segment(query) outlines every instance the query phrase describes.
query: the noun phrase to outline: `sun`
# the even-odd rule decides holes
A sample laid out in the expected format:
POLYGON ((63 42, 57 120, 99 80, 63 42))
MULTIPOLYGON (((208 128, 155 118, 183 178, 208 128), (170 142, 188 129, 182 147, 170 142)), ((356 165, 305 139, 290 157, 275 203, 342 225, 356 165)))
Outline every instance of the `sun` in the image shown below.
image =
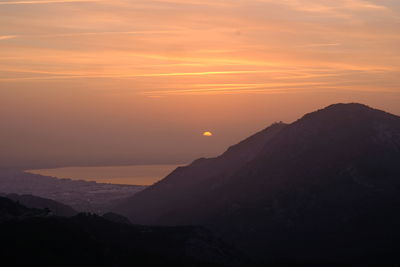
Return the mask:
POLYGON ((209 137, 214 135, 209 131, 207 131, 203 133, 203 136, 209 137))

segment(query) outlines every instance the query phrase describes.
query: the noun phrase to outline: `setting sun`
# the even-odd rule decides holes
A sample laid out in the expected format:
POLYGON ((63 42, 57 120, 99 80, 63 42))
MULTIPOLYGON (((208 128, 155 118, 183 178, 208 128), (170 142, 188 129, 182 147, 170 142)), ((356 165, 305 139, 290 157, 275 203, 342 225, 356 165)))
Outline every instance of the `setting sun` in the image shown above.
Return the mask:
POLYGON ((210 132, 208 131, 207 131, 203 133, 203 136, 209 137, 214 135, 210 132))

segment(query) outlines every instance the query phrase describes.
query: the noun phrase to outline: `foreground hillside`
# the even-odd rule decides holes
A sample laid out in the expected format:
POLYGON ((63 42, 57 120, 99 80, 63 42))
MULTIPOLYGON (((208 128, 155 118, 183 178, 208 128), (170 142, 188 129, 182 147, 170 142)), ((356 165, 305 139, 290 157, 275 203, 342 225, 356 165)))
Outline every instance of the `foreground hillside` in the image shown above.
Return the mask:
POLYGON ((0 194, 0 196, 5 197, 21 204, 28 208, 40 209, 44 209, 49 211, 54 215, 68 217, 73 216, 78 214, 78 212, 72 208, 66 205, 56 201, 31 195, 6 194, 0 194))
POLYGON ((2 263, 6 263, 6 266, 143 266, 241 266, 245 264, 239 254, 203 228, 187 226, 175 227, 156 227, 132 225, 125 220, 121 220, 121 216, 108 214, 104 217, 87 214, 79 214, 70 218, 50 216, 47 211, 38 209, 29 209, 9 199, 0 197, 0 254, 2 263), (119 223, 115 221, 124 221, 119 223))
POLYGON ((211 159, 201 159, 186 167, 177 169, 163 180, 135 195, 116 209, 135 222, 164 225, 200 224, 218 232, 251 255, 266 262, 313 263, 393 264, 400 262, 400 215, 397 211, 400 206, 400 117, 359 104, 337 104, 309 114, 289 125, 276 124, 232 147, 221 156, 211 159))

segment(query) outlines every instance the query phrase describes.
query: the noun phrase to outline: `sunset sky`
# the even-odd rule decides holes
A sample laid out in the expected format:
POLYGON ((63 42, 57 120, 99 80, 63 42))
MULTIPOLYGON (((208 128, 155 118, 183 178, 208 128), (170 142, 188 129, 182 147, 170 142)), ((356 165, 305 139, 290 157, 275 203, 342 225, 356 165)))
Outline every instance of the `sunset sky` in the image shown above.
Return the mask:
POLYGON ((117 162, 185 162, 200 156, 212 156, 222 152, 228 146, 278 120, 291 122, 303 114, 336 102, 360 102, 400 115, 400 0, 394 0, 131 0, 37 0, 8 1, 0 0, 0 121, 2 125, 0 135, 1 161, 26 165, 52 161, 59 164, 100 164, 111 159, 117 162), (202 136, 205 131, 213 132, 211 137, 202 136))

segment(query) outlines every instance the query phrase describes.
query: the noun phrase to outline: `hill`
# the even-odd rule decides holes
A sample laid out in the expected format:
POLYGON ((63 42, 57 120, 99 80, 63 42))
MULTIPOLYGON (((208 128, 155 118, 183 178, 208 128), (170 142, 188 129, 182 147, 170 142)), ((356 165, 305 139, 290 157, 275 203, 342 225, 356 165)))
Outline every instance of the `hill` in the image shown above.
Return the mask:
POLYGON ((2 263, 8 266, 155 266, 244 266, 245 262, 239 255, 236 250, 230 247, 203 228, 190 226, 170 227, 157 227, 134 225, 114 222, 115 215, 112 220, 95 215, 82 213, 69 218, 52 216, 43 210, 27 208, 18 203, 8 199, 0 197, 0 254, 2 263))
POLYGON ((4 195, 3 196, 9 199, 16 201, 29 208, 43 209, 47 209, 54 215, 59 216, 70 217, 79 213, 72 208, 62 203, 49 199, 39 197, 31 195, 26 195, 10 194, 4 195))

